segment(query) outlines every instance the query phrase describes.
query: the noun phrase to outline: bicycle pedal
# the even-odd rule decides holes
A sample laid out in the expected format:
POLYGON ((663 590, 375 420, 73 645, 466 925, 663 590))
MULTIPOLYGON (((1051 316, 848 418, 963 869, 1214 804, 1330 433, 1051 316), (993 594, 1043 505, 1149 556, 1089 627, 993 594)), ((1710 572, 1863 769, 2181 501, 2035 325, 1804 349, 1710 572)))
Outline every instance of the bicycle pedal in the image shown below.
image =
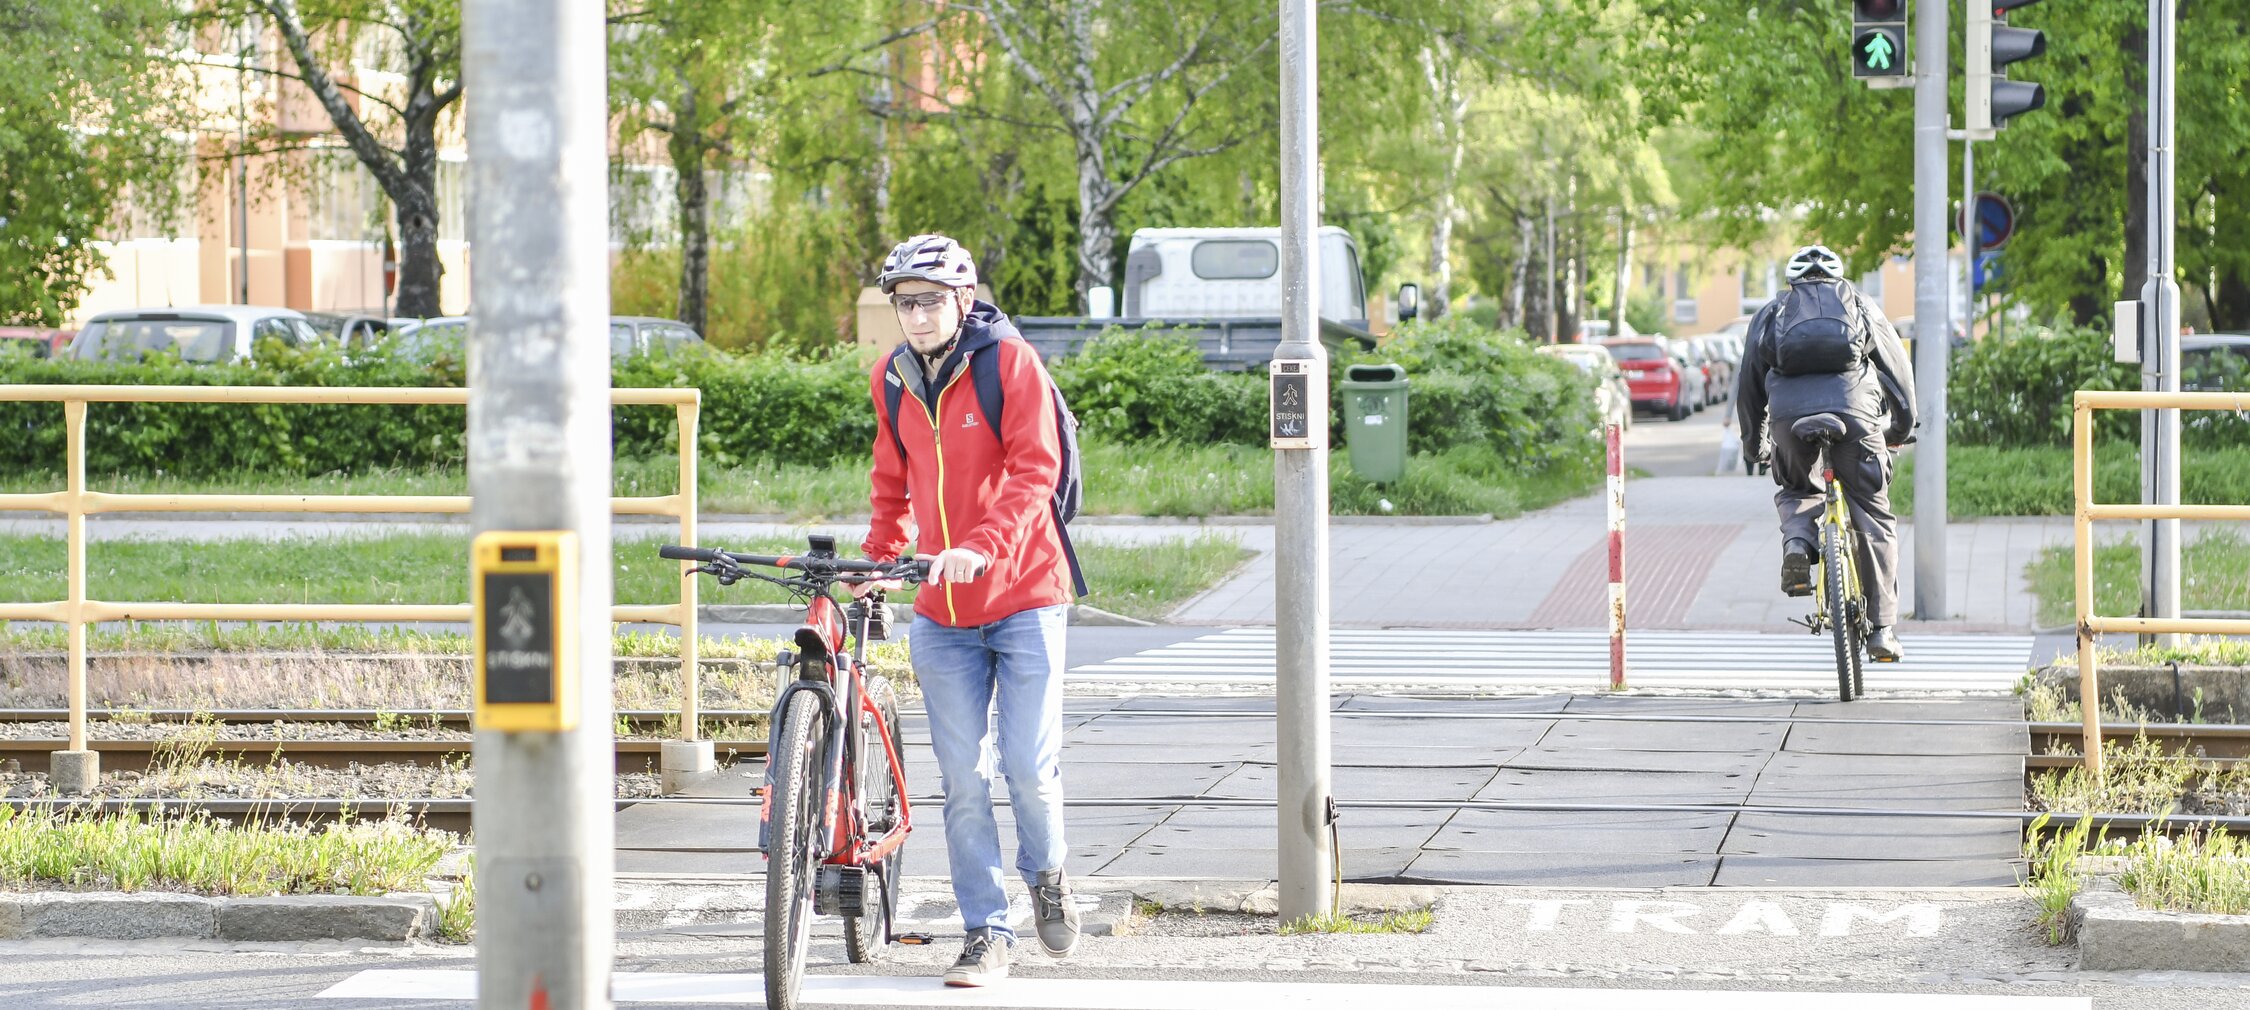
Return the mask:
POLYGON ((935 940, 933 936, 923 933, 905 933, 893 935, 893 941, 902 945, 917 946, 934 944, 935 940))

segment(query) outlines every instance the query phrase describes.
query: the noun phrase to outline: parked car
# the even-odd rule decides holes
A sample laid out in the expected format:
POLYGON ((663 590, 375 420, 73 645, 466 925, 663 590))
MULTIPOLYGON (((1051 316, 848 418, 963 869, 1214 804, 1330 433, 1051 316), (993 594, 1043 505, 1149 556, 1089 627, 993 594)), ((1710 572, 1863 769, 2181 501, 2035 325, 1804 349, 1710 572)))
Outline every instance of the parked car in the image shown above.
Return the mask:
POLYGON ((1612 353, 1605 346, 1584 344, 1554 344, 1537 347, 1539 352, 1567 360, 1596 379, 1596 400, 1605 424, 1616 424, 1623 428, 1631 427, 1633 401, 1630 386, 1612 353))
POLYGON ((2182 335, 2180 346, 2182 391, 2239 391, 2250 389, 2250 334, 2213 334, 2182 335))
POLYGON ((1716 404, 1728 401, 1734 388, 1737 366, 1736 359, 1731 356, 1724 338, 1717 335, 1704 335, 1689 338, 1704 359, 1707 388, 1707 402, 1716 404))
POLYGON ((664 318, 635 316, 612 316, 610 327, 612 358, 623 358, 645 353, 675 353, 706 349, 707 345, 702 337, 684 323, 664 318))
MULTIPOLYGON (((1915 317, 1910 315, 1893 320, 1893 326, 1903 342, 1911 362, 1916 328, 1915 317)), ((1968 346, 1968 340, 1958 323, 1948 318, 1947 325, 1952 350, 1957 354, 1968 346)))
MULTIPOLYGON (((612 359, 622 359, 645 353, 676 353, 698 351, 708 346, 694 330, 677 321, 652 317, 611 316, 608 332, 612 359)), ((394 321, 391 331, 392 346, 400 353, 423 357, 441 353, 464 354, 470 323, 469 316, 449 316, 418 320, 394 321)))
MULTIPOLYGON (((1587 319, 1581 321, 1580 343, 1597 344, 1612 338, 1610 331, 1610 321, 1606 319, 1587 319)), ((1618 339, 1643 337, 1628 321, 1624 325, 1622 334, 1615 335, 1618 339)))
POLYGON ((393 325, 393 320, 382 316, 351 312, 307 312, 304 317, 324 338, 349 350, 359 350, 380 344, 388 335, 393 325))
POLYGON ((47 358, 56 356, 65 349, 73 335, 73 331, 39 327, 17 326, 0 327, 0 355, 19 355, 37 358, 47 358))
POLYGON ((98 314, 87 321, 69 345, 66 356, 74 360, 131 361, 160 350, 173 349, 184 362, 221 363, 251 359, 259 343, 270 339, 290 348, 314 343, 323 339, 301 312, 287 308, 235 305, 210 305, 169 308, 129 309, 98 314))
POLYGON ((1683 420, 1696 409, 1694 400, 1702 395, 1700 371, 1690 370, 1684 362, 1674 357, 1664 343, 1654 338, 1622 338, 1601 343, 1614 358, 1626 378, 1633 407, 1665 413, 1673 422, 1683 420))

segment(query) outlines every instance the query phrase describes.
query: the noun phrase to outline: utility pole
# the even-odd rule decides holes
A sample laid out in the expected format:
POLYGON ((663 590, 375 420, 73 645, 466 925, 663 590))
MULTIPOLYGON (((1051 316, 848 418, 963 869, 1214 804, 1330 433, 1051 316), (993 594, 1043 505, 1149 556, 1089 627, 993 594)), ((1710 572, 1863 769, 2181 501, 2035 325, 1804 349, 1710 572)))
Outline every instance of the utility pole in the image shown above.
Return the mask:
POLYGON ((1316 235, 1318 220, 1317 32, 1314 0, 1280 0, 1280 166, 1282 335, 1271 364, 1272 443, 1275 449, 1276 537, 1277 843, 1280 917, 1285 923, 1331 912, 1334 810, 1330 781, 1330 748, 1328 521, 1328 359, 1319 337, 1316 235))
POLYGON ((1915 616, 1922 621, 1947 618, 1947 374, 1950 350, 1946 321, 1950 318, 1947 206, 1948 3, 1943 0, 1924 0, 1913 10, 1915 95, 1914 139, 1915 325, 1915 382, 1920 422, 1917 437, 1915 484, 1915 616))
MULTIPOLYGON (((2149 48, 2147 229, 2148 277, 2140 296, 2149 343, 2142 357, 2144 385, 2166 393, 2180 392, 2180 294, 2176 276, 2176 157, 2175 90, 2177 55, 2176 0, 2149 0, 2149 48)), ((2158 620, 2180 617, 2181 547, 2178 519, 2157 519, 2144 525, 2144 615, 2158 620)), ((2175 408, 2143 411, 2144 502, 2175 507, 2180 501, 2181 412, 2175 408)), ((2178 636, 2167 634, 2156 637, 2159 644, 2171 644, 2178 636)))
POLYGON ((242 42, 238 52, 237 84, 238 98, 238 141, 236 165, 238 258, 237 295, 239 304, 250 304, 250 253, 248 163, 249 158, 247 120, 246 77, 257 39, 253 21, 246 18, 241 27, 242 42))
MULTIPOLYGON (((485 710, 498 693, 481 689, 475 741, 478 1005, 488 1009, 607 1010, 611 1005, 614 852, 612 694, 611 416, 609 402, 606 123, 605 12, 602 0, 466 0, 463 13, 463 58, 472 192, 470 236, 477 254, 469 378, 468 455, 475 531, 533 531, 574 544, 565 557, 552 605, 555 687, 549 702, 576 708, 544 729, 490 729, 485 710)), ((529 547, 500 550, 501 561, 531 559, 529 547)))

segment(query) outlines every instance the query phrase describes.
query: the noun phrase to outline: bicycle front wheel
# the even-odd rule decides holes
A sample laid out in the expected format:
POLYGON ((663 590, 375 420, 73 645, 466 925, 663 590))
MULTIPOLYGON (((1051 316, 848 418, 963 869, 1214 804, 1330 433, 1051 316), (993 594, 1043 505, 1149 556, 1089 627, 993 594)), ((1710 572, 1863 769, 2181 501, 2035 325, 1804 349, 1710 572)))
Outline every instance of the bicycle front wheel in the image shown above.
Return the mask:
POLYGON ((1857 619, 1850 605, 1846 567, 1850 561, 1842 529, 1832 522, 1822 525, 1822 580, 1829 630, 1832 638, 1841 700, 1848 702, 1855 698, 1854 666, 1857 653, 1857 619))
MULTIPOLYGON (((891 830, 901 815, 896 784, 885 745, 875 720, 863 713, 860 718, 863 747, 854 762, 860 800, 870 838, 878 839, 891 830)), ((891 929, 891 911, 897 901, 897 871, 904 854, 900 852, 868 869, 863 883, 872 914, 844 917, 847 959, 853 963, 869 963, 881 957, 891 929)), ((887 678, 868 673, 865 687, 870 701, 881 714, 881 729, 895 742, 899 731, 897 697, 887 678)))
POLYGON ((814 910, 814 885, 821 860, 819 815, 826 805, 817 794, 817 770, 824 730, 819 699, 809 691, 792 695, 768 753, 773 774, 769 776, 769 815, 764 970, 767 1006, 773 1010, 796 1010, 814 910))

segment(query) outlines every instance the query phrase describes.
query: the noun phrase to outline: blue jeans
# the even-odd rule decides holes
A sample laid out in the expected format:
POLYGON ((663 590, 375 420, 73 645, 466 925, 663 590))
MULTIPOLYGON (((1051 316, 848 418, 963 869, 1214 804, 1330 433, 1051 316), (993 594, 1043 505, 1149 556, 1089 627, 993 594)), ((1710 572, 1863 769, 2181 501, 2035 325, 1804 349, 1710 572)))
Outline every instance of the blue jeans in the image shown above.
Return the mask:
POLYGON ((998 831, 991 794, 995 771, 1006 777, 1017 833, 1017 870, 1030 887, 1037 873, 1062 867, 1066 856, 1060 769, 1062 687, 1067 606, 1060 605, 1024 611, 983 627, 952 628, 917 615, 909 637, 912 664, 922 692, 944 793, 944 826, 953 886, 966 929, 988 927, 1013 942, 998 831))

